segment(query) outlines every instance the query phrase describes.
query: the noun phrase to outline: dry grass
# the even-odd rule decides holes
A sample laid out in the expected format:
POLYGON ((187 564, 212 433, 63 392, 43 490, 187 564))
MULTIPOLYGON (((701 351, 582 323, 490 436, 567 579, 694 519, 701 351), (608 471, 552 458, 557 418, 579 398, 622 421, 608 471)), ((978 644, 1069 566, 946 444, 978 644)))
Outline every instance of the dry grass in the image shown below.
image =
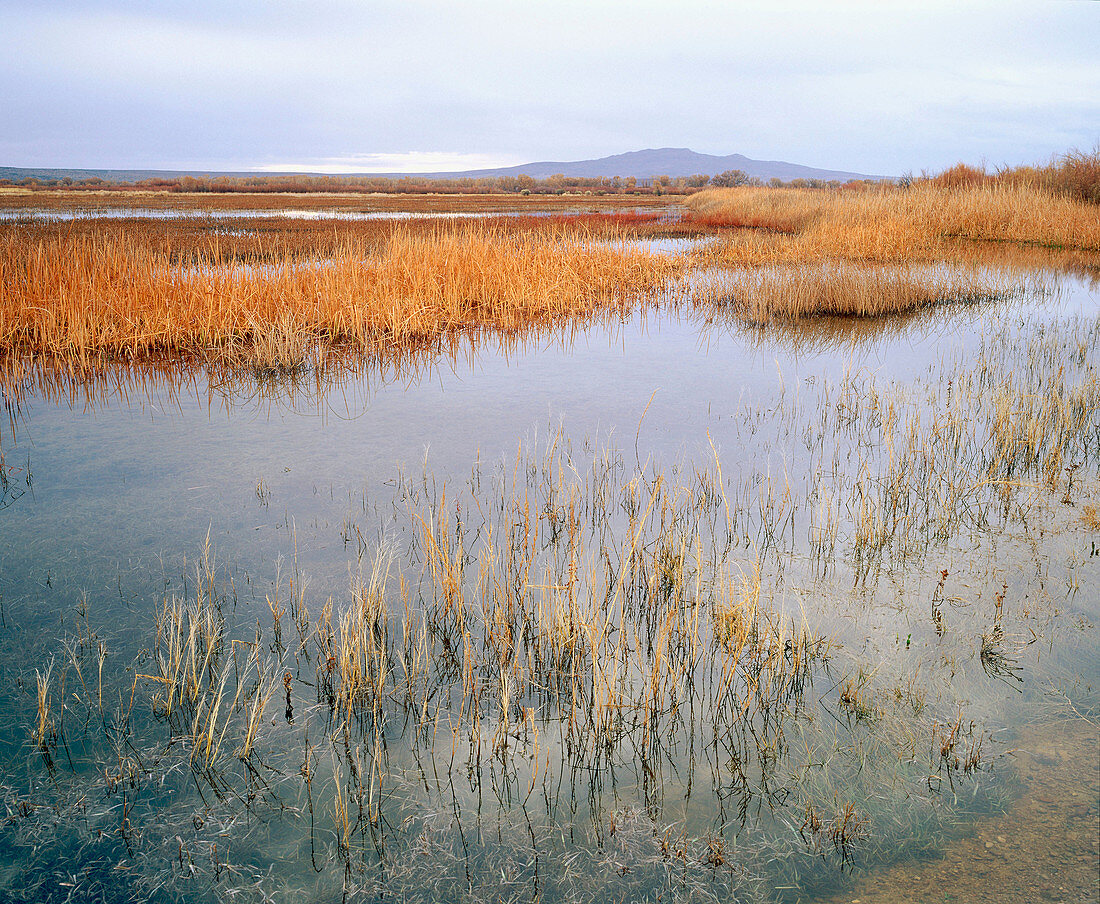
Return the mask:
POLYGON ((56 729, 53 712, 53 703, 51 689, 51 680, 53 668, 52 660, 45 670, 45 675, 36 669, 37 701, 37 718, 31 732, 32 739, 36 747, 43 753, 47 753, 54 743, 56 738, 56 729))
POLYGON ((171 258, 116 233, 70 238, 63 233, 33 244, 11 231, 0 240, 0 284, 6 301, 0 312, 0 350, 81 363, 97 357, 140 358, 161 353, 250 356, 265 364, 293 366, 307 356, 312 345, 351 342, 364 350, 417 345, 454 331, 473 329, 517 330, 607 310, 626 312, 643 294, 656 290, 679 270, 674 262, 632 249, 616 250, 566 236, 543 237, 533 233, 507 235, 489 228, 453 226, 423 233, 396 228, 379 249, 351 239, 334 246, 329 260, 307 264, 178 266, 171 258))
POLYGON ((1014 260, 1020 249, 1041 251, 1093 274, 1100 249, 1100 222, 1094 206, 1024 184, 996 182, 954 185, 920 183, 908 189, 886 186, 860 192, 741 188, 702 192, 688 201, 697 222, 723 230, 721 238, 688 254, 692 265, 708 273, 696 286, 698 295, 711 297, 742 321, 756 324, 821 315, 879 316, 912 313, 943 303, 984 301, 1009 297, 1036 286, 1034 276, 1011 278, 1011 272, 1028 263, 1014 260), (976 260, 993 258, 998 267, 977 265, 976 260), (990 247, 1018 252, 991 255, 990 247))
POLYGON ((925 180, 930 184, 948 188, 1001 185, 1024 186, 1051 194, 1095 205, 1100 203, 1100 148, 1090 153, 1075 151, 1055 157, 1046 165, 1007 168, 991 173, 982 168, 960 163, 925 180))
POLYGON ((1001 273, 987 269, 954 270, 906 265, 874 266, 843 264, 745 268, 710 279, 721 295, 720 306, 742 321, 759 324, 780 320, 793 320, 816 315, 848 315, 860 317, 880 317, 884 315, 909 314, 934 305, 946 303, 975 303, 1016 294, 1021 288, 1001 273))
POLYGON ((82 240, 124 242, 139 256, 161 256, 180 266, 225 266, 235 263, 279 265, 288 262, 331 259, 349 245, 361 246, 374 254, 385 248, 395 234, 435 235, 451 226, 497 234, 536 233, 542 238, 571 237, 616 240, 655 237, 705 231, 663 214, 616 209, 604 210, 538 208, 530 212, 498 210, 492 206, 451 211, 420 208, 412 203, 406 209, 373 211, 378 217, 360 218, 330 210, 333 216, 315 216, 316 210, 296 202, 292 215, 283 216, 260 209, 232 210, 215 207, 193 210, 181 205, 169 216, 121 217, 110 207, 99 208, 100 215, 63 221, 31 217, 0 222, 0 240, 20 241, 31 245, 82 240))
POLYGON ((217 789, 220 782, 218 763, 228 734, 240 740, 232 755, 245 763, 252 759, 265 711, 282 677, 278 669, 264 659, 260 643, 229 639, 216 577, 216 568, 208 539, 196 571, 196 595, 191 601, 172 596, 165 599, 158 615, 153 650, 155 674, 136 673, 134 689, 140 684, 152 685, 151 701, 154 713, 171 727, 174 735, 186 740, 191 768, 217 789))
MULTIPOLYGON (((693 213, 678 221, 644 211, 624 212, 601 201, 581 210, 575 201, 506 205, 535 213, 570 210, 571 216, 498 216, 447 224, 432 219, 312 221, 271 216, 161 220, 79 220, 63 224, 25 220, 0 226, 0 352, 86 370, 107 360, 141 360, 164 354, 279 374, 301 372, 338 346, 373 356, 429 346, 459 331, 517 332, 609 312, 619 315, 690 269, 738 269, 724 287, 703 286, 696 301, 725 297, 739 316, 752 322, 825 313, 869 316, 909 312, 942 302, 999 297, 1015 288, 988 271, 944 273, 917 265, 959 260, 962 246, 1054 248, 1090 273, 1100 244, 1096 208, 1027 183, 1003 181, 943 185, 926 181, 906 190, 891 186, 857 192, 746 188, 705 191, 688 201, 693 213), (628 242, 635 237, 719 233, 719 239, 674 259, 643 253, 628 242), (621 248, 600 245, 604 239, 626 240, 621 248)), ((412 199, 311 197, 291 199, 296 208, 418 213, 500 213, 505 207, 483 198, 412 199)), ((183 199, 171 196, 171 205, 212 212, 248 204, 249 197, 183 199)), ((263 207, 292 201, 264 196, 263 207)), ((126 195, 125 203, 143 206, 142 197, 126 195)), ((57 204, 75 203, 67 192, 57 204)))
POLYGON ((1100 222, 1095 207, 1026 185, 998 184, 950 188, 929 184, 919 184, 907 190, 889 186, 862 192, 830 192, 787 189, 736 188, 704 191, 688 199, 688 206, 704 223, 750 228, 757 236, 737 237, 716 249, 716 264, 745 265, 778 262, 806 262, 827 259, 897 263, 933 261, 957 256, 957 249, 948 239, 1035 244, 1060 249, 1100 250, 1100 222))

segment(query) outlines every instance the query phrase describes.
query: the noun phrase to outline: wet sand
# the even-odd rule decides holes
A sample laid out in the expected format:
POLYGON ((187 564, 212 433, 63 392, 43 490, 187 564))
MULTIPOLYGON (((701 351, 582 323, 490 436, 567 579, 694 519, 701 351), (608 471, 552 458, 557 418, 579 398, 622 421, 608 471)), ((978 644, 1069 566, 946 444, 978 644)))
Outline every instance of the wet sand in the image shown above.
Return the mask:
POLYGON ((963 836, 953 840, 940 858, 929 861, 909 861, 862 875, 844 893, 828 899, 829 904, 901 904, 1013 902, 1062 902, 1072 904, 1100 901, 1100 729, 1082 719, 1051 726, 1030 726, 1021 732, 1013 763, 1026 790, 1003 817, 977 819, 963 836))

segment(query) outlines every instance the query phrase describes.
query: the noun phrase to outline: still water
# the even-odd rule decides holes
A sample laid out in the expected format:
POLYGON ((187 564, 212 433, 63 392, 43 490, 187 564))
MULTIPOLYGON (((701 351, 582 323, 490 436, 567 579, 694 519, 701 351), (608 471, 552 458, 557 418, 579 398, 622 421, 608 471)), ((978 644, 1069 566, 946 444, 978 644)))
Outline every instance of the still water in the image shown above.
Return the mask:
POLYGON ((1100 581, 1096 515, 1100 433, 1094 402, 1048 487, 1038 470, 994 476, 992 425, 1025 407, 992 399, 1005 385, 1045 391, 1053 379, 1096 392, 1100 295, 1086 281, 1052 274, 1050 293, 874 325, 835 320, 801 332, 747 331, 714 313, 659 311, 516 342, 474 340, 410 364, 272 379, 248 374, 118 372, 99 385, 27 384, 2 427, 3 498, 0 502, 0 793, 0 896, 13 900, 608 900, 867 900, 877 888, 982 901, 991 881, 1045 894, 1033 865, 1058 861, 1064 900, 1096 900, 1100 581), (184 720, 165 701, 165 601, 197 605, 216 599, 227 717, 193 702, 184 720), (334 704, 350 681, 324 642, 325 603, 332 625, 370 596, 386 611, 363 636, 385 648, 376 693, 334 704), (513 612, 506 645, 493 626, 509 592, 524 612, 557 612, 567 596, 589 601, 581 630, 570 621, 553 653, 540 653, 513 612), (738 665, 723 600, 749 595, 765 615, 738 665), (1023 826, 1041 826, 1015 858, 1000 857, 1023 826), (254 751, 248 707, 262 697, 254 751), (566 680, 585 643, 584 679, 566 680), (964 880, 987 860, 986 887, 964 880), (603 678, 601 655, 622 669, 603 678))
MULTIPOLYGON (((228 208, 215 211, 204 209, 136 207, 128 208, 92 207, 69 209, 29 208, 0 208, 0 221, 11 220, 38 222, 62 222, 103 219, 118 220, 181 220, 215 223, 221 220, 263 219, 359 221, 367 220, 442 219, 446 220, 479 219, 493 217, 566 217, 582 215, 590 211, 574 208, 566 210, 508 209, 485 211, 422 211, 330 209, 274 208, 228 208)), ((606 215, 627 214, 674 216, 668 209, 640 207, 618 208, 602 206, 591 211, 606 215)))

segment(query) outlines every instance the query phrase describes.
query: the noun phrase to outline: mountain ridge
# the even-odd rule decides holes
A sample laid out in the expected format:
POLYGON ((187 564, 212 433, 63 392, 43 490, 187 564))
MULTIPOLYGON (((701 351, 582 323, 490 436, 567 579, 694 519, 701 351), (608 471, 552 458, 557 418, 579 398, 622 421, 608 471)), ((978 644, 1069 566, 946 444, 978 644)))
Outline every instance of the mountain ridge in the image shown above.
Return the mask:
POLYGON ((797 178, 833 180, 880 179, 885 177, 847 171, 824 169, 782 161, 753 159, 741 154, 721 155, 704 154, 685 148, 659 148, 626 152, 601 158, 577 161, 541 161, 513 166, 433 175, 440 177, 467 178, 528 175, 534 178, 546 178, 555 175, 578 177, 612 177, 647 179, 664 174, 673 178, 700 175, 713 176, 729 170, 741 169, 749 176, 764 179, 779 178, 787 181, 797 178))

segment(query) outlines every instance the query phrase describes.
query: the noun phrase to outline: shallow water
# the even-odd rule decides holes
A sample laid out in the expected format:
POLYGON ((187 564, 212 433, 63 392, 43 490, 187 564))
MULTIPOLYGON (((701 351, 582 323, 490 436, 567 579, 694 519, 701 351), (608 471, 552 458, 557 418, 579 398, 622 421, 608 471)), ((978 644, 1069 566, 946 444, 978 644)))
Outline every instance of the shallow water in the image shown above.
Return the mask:
POLYGON ((93 207, 69 209, 35 208, 0 208, 0 220, 61 221, 107 219, 197 220, 201 221, 270 218, 294 220, 344 220, 477 219, 495 217, 529 217, 574 216, 588 213, 615 214, 651 214, 672 215, 667 208, 586 208, 583 203, 565 210, 526 209, 509 209, 482 211, 411 211, 389 210, 366 211, 336 208, 327 209, 273 208, 240 209, 228 208, 214 210, 181 208, 93 207))
MULTIPOLYGON (((156 378, 73 401, 29 393, 0 436, 7 484, 0 513, 0 710, 11 717, 0 737, 7 819, 0 828, 0 891, 17 900, 63 900, 70 891, 163 899, 324 900, 344 890, 369 901, 383 888, 404 899, 633 900, 810 899, 896 881, 896 858, 939 858, 976 824, 997 843, 1043 794, 1081 817, 1051 843, 1078 860, 1095 848, 1096 783, 1043 782, 1036 772, 1047 739, 1065 732, 1079 739, 1057 754, 1065 775, 1094 773, 1100 674, 1100 536, 1080 526, 1086 498, 1096 502, 1096 453, 1085 465, 1071 503, 1023 487, 1022 521, 964 525, 913 553, 856 562, 846 521, 827 557, 811 555, 805 540, 823 487, 839 495, 885 454, 858 426, 868 398, 888 398, 926 418, 952 399, 942 379, 1002 353, 1016 373, 1029 366, 1026 340, 1059 342, 1072 373, 1084 379, 1098 366, 1095 343, 1071 361, 1075 340, 1096 334, 1098 297, 1068 276, 1052 296, 955 309, 879 326, 839 321, 796 333, 746 331, 721 317, 663 311, 493 350, 490 342, 395 373, 350 374, 311 388, 309 382, 156 378), (376 784, 384 855, 376 855, 374 828, 343 848, 330 790, 322 806, 302 789, 304 725, 324 747, 326 730, 308 664, 278 654, 268 632, 277 574, 303 588, 313 615, 332 597, 336 615, 352 606, 349 585, 385 540, 415 595, 433 592, 416 516, 432 522, 451 512, 482 539, 498 484, 546 488, 544 479, 598 483, 605 449, 610 486, 625 486, 634 474, 692 487, 718 461, 726 499, 740 519, 725 553, 732 574, 761 566, 764 599, 833 640, 829 661, 816 663, 798 701, 783 704, 782 741, 749 745, 754 759, 736 768, 714 741, 714 713, 669 717, 659 758, 640 766, 639 742, 628 733, 597 767, 565 753, 561 722, 548 711, 539 726, 553 781, 539 785, 538 732, 532 768, 527 729, 509 757, 463 760, 482 748, 444 728, 455 709, 443 707, 426 747, 410 743, 407 719, 386 723, 386 751, 376 784), (233 790, 201 797, 184 748, 152 714, 146 691, 121 750, 143 764, 129 785, 118 751, 98 740, 96 721, 73 704, 50 770, 33 744, 38 679, 54 661, 53 680, 100 643, 110 649, 106 696, 117 709, 135 689, 134 674, 150 671, 154 617, 166 595, 192 599, 205 538, 214 550, 227 621, 241 643, 259 631, 272 655, 295 674, 296 723, 283 720, 278 688, 259 779, 239 774, 233 790), (981 761, 963 770, 938 753, 954 729, 981 761), (845 679, 866 687, 868 711, 840 706, 845 679), (854 803, 861 830, 833 836, 846 803, 854 803), (1003 594, 1005 640, 990 642, 996 593, 1003 594), (937 598, 946 629, 927 615, 937 598)), ((685 528, 701 546, 716 546, 723 516, 717 504, 709 516, 718 528, 685 528)), ((346 766, 327 753, 316 782, 339 786, 346 766)), ((67 669, 65 690, 46 682, 59 702, 96 672, 67 669)), ((627 517, 616 504, 601 527, 622 543, 627 517)), ((1009 862, 999 880, 1031 888, 1009 862)), ((1095 889, 1073 887, 1066 900, 1095 900, 1095 889)), ((747 720, 755 737, 777 728, 747 720)), ((958 900, 983 900, 964 886, 958 900)))

